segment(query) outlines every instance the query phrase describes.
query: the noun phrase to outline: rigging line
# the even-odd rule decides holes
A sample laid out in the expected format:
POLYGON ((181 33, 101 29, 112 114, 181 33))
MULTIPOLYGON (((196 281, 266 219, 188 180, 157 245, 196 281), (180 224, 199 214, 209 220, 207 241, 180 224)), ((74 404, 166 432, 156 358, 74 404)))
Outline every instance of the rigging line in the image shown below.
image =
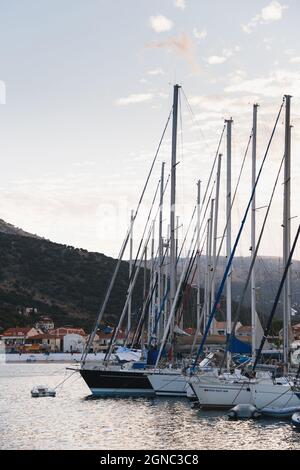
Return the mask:
POLYGON ((194 230, 193 236, 190 245, 189 249, 188 254, 185 261, 184 267, 181 274, 179 283, 178 284, 175 295, 168 318, 167 324, 164 333, 159 352, 156 362, 155 367, 156 369, 160 359, 165 343, 169 334, 170 325, 174 315, 180 293, 181 286, 186 273, 186 272, 188 265, 188 261, 193 248, 194 244, 196 245, 197 241, 197 238, 195 241, 195 237, 196 233, 199 234, 199 228, 197 232, 197 225, 194 230))
POLYGON ((192 369, 195 369, 196 364, 202 351, 212 322, 216 312, 217 306, 220 300, 225 284, 228 275, 230 271, 232 262, 245 224, 256 189, 258 183, 273 139, 282 110, 285 102, 285 98, 283 98, 271 135, 257 176, 251 194, 248 204, 245 210, 244 216, 241 223, 240 228, 228 261, 225 270, 222 280, 217 293, 211 313, 204 333, 196 356, 194 364, 192 369))
POLYGON ((109 349, 105 356, 104 361, 109 361, 112 351, 112 349, 115 343, 119 330, 124 318, 127 311, 129 300, 136 282, 143 260, 143 257, 150 239, 152 232, 152 227, 150 227, 149 232, 142 251, 142 255, 140 259, 134 275, 134 277, 128 289, 125 303, 118 323, 111 338, 109 349))
MULTIPOLYGON (((150 219, 151 215, 152 209, 154 206, 155 201, 157 193, 158 187, 154 196, 151 208, 146 225, 144 229, 142 240, 144 239, 145 228, 146 228, 150 219)), ((130 295, 132 295, 136 280, 135 273, 134 274, 133 285, 131 288, 131 281, 129 284, 128 290, 126 296, 126 302, 129 295, 129 289, 130 291, 130 295)), ((150 228, 150 232, 148 233, 151 233, 160 209, 160 203, 159 203, 152 223, 150 228)), ((139 261, 139 265, 138 269, 140 268, 142 259, 143 259, 144 253, 149 241, 149 234, 148 236, 148 240, 146 245, 144 246, 143 255, 141 256, 141 260, 138 260, 138 255, 135 260, 135 262, 139 261)), ((132 330, 128 330, 126 335, 124 343, 125 347, 127 344, 128 338, 131 331, 132 330)), ((164 188, 163 193, 165 192, 169 181, 170 176, 169 174, 164 188)), ((157 255, 154 264, 154 270, 157 268, 158 264, 158 258, 157 255)), ((143 299, 143 303, 145 304, 145 299, 143 299)), ((120 327, 120 321, 118 327, 119 329, 120 327)), ((113 335, 115 333, 115 329, 114 328, 114 332, 113 335)), ((160 180, 158 184, 159 187, 160 180)), ((132 279, 132 275, 131 278, 129 279, 132 279)), ((136 328, 135 331, 136 333, 136 328)))
MULTIPOLYGON (((263 406, 263 408, 267 408, 269 406, 275 401, 282 397, 287 393, 290 391, 292 391, 292 388, 290 387, 278 396, 274 396, 276 397, 269 402, 263 406)), ((285 406, 286 406, 292 397, 291 396, 285 404, 285 406)))
MULTIPOLYGON (((223 244, 224 240, 226 236, 226 232, 229 221, 232 211, 233 207, 236 197, 243 171, 250 144, 252 137, 252 133, 251 131, 242 162, 238 178, 233 195, 230 210, 226 222, 221 239, 221 242, 219 246, 217 254, 213 271, 209 281, 209 290, 211 290, 212 284, 215 278, 216 274, 216 269, 218 265, 223 244)), ((196 344, 196 340, 198 335, 200 331, 200 327, 205 309, 207 304, 206 298, 202 307, 201 316, 201 320, 199 323, 198 328, 195 333, 194 340, 192 348, 192 352, 194 349, 196 344)))
MULTIPOLYGON (((262 264, 263 268, 264 269, 266 274, 268 275, 270 280, 272 280, 272 277, 270 271, 262 257, 258 257, 259 262, 262 264)), ((272 291, 275 296, 276 292, 276 291, 272 282, 271 287, 272 291)))
MULTIPOLYGON (((159 258, 158 256, 159 252, 159 248, 158 246, 154 257, 153 270, 153 272, 155 272, 159 266, 159 258)), ((127 331, 126 334, 124 341, 124 347, 128 346, 127 345, 128 340, 131 329, 127 331)), ((154 217, 153 223, 155 222, 158 212, 156 212, 155 219, 154 217)), ((150 283, 150 287, 151 285, 152 280, 150 283)), ((165 257, 161 258, 164 259, 164 258, 165 257)))
POLYGON ((151 219, 152 212, 155 202, 158 192, 160 185, 160 178, 159 180, 156 187, 156 188, 150 207, 147 218, 142 235, 134 262, 129 280, 129 285, 131 283, 139 256, 141 248, 143 243, 150 219, 151 219))
POLYGON ((189 111, 194 122, 198 128, 200 132, 206 146, 210 153, 210 151, 211 151, 208 143, 200 125, 199 121, 196 116, 188 99, 185 93, 183 87, 181 90, 184 97, 189 111))
MULTIPOLYGON (((237 182, 235 188, 234 194, 233 195, 229 213, 226 222, 221 240, 216 258, 215 265, 217 267, 219 261, 220 255, 223 245, 224 239, 226 238, 226 234, 227 228, 232 212, 237 193, 240 183, 245 164, 251 141, 252 137, 252 132, 250 135, 244 155, 237 182)), ((216 269, 215 269, 211 277, 209 288, 211 288, 211 285, 215 277, 216 269)))
MULTIPOLYGON (((136 282, 137 276, 135 270, 135 266, 133 266, 132 273, 129 282, 128 290, 127 291, 125 305, 128 304, 128 300, 132 293, 136 282)), ((152 210, 154 206, 155 200, 158 193, 158 189, 160 185, 160 180, 159 180, 152 203, 146 224, 144 230, 142 238, 140 245, 141 245, 144 239, 144 235, 150 219, 151 218, 152 210)), ((138 261, 138 271, 139 271, 144 254, 146 248, 148 244, 152 230, 153 225, 152 223, 148 236, 148 240, 144 246, 143 253, 140 260, 139 260, 137 255, 135 259, 135 265, 138 261)), ((123 319, 121 320, 123 313, 123 311, 121 317, 119 320, 118 326, 115 328, 111 339, 113 338, 115 333, 116 329, 120 329, 121 323, 123 319)), ((163 191, 163 195, 166 190, 170 179, 170 175, 169 174, 163 191)), ((155 215, 153 224, 156 220, 160 207, 160 203, 159 202, 155 215)), ((126 338, 126 343, 129 334, 128 330, 126 338)), ((111 357, 106 355, 104 359, 111 357)), ((109 347, 113 344, 111 341, 109 347)))
POLYGON ((111 278, 110 282, 106 291, 105 296, 94 324, 94 327, 84 350, 82 354, 81 361, 84 366, 86 358, 94 339, 97 330, 99 326, 103 316, 115 282, 118 273, 120 268, 122 259, 127 245, 134 222, 137 216, 145 194, 156 161, 164 138, 167 129, 172 115, 173 110, 173 106, 172 106, 165 126, 160 140, 153 160, 145 183, 137 206, 132 220, 126 234, 123 242, 118 256, 118 260, 111 278))
POLYGON ((76 373, 79 371, 77 370, 76 370, 69 375, 67 376, 69 377, 64 378, 64 380, 54 387, 54 391, 55 390, 65 382, 69 379, 76 373))
MULTIPOLYGON (((188 266, 188 262, 191 252, 195 250, 198 243, 199 232, 201 227, 199 227, 197 231, 197 225, 194 230, 188 253, 185 262, 176 291, 175 297, 171 307, 171 310, 168 319, 167 324, 165 328, 163 337, 161 343, 155 366, 155 370, 157 368, 162 352, 168 337, 170 328, 171 322, 176 310, 178 299, 181 293, 181 286, 185 277, 188 266)), ((204 218, 202 222, 206 220, 204 218)), ((208 208, 209 201, 207 206, 208 208)))
POLYGON ((211 168, 211 169, 208 181, 206 187, 200 210, 200 215, 199 215, 201 218, 202 209, 207 196, 208 191, 211 181, 218 157, 220 149, 225 131, 226 125, 224 124, 219 141, 217 149, 215 155, 212 167, 211 168))
POLYGON ((287 262, 285 268, 274 302, 268 321, 267 325, 265 329, 255 360, 252 371, 254 372, 261 355, 262 351, 264 345, 268 335, 271 327, 272 321, 276 312, 277 307, 278 303, 285 281, 288 271, 292 261, 293 254, 297 244, 298 239, 300 232, 300 225, 299 225, 287 262))
MULTIPOLYGON (((200 233, 202 229, 203 224, 205 220, 206 214, 210 204, 216 180, 214 183, 212 187, 210 192, 208 201, 207 201, 203 217, 200 224, 200 227, 195 226, 192 240, 190 244, 189 252, 191 253, 190 258, 194 257, 194 253, 197 248, 199 239, 200 241, 201 239, 200 244, 204 236, 206 236, 206 229, 208 221, 207 220, 202 234, 200 238, 200 233), (193 242, 196 232, 197 234, 195 244, 194 248, 193 246, 193 242)), ((188 258, 189 257, 187 257, 184 268, 188 270, 190 265, 190 261, 189 260, 188 265, 186 265, 188 258)), ((177 303, 174 308, 174 313, 176 314, 180 305, 180 302, 178 306, 177 303)), ((192 217, 193 219, 196 209, 197 205, 196 207, 195 205, 194 211, 192 217)), ((186 277, 186 272, 184 278, 183 282, 185 281, 186 277)), ((203 243, 202 251, 204 246, 205 241, 203 243)), ((204 206, 203 203, 201 210, 204 206)), ((181 292, 179 295, 181 296, 181 292)))
POLYGON ((195 206, 193 211, 192 216, 189 223, 187 230, 185 234, 185 236, 181 245, 181 247, 178 256, 177 263, 180 258, 185 244, 187 239, 188 234, 190 230, 191 225, 195 215, 196 210, 196 206, 195 206))
MULTIPOLYGON (((197 233, 196 243, 200 238, 200 243, 206 234, 205 231, 206 233, 207 221, 206 223, 201 238, 200 236, 200 232, 204 223, 206 214, 209 207, 213 192, 215 184, 215 181, 214 181, 206 206, 204 214, 201 222, 200 227, 195 226, 193 234, 193 237, 194 238, 196 231, 197 233)), ((194 247, 192 246, 193 240, 192 238, 192 241, 190 247, 190 251, 192 250, 190 257, 190 259, 187 266, 187 270, 184 277, 183 284, 184 285, 185 285, 187 273, 189 275, 190 271, 191 261, 192 259, 194 263, 194 255, 196 248, 196 244, 194 247)), ((194 209, 190 222, 187 233, 186 235, 187 236, 189 230, 196 211, 197 206, 195 206, 194 209)), ((175 314, 177 313, 179 306, 180 308, 181 299, 179 303, 175 308, 175 314)), ((180 254, 179 255, 177 259, 177 263, 178 263, 180 254)), ((186 239, 186 237, 185 236, 185 238, 184 243, 186 239)), ((183 244, 182 247, 183 249, 183 244)))
MULTIPOLYGON (((193 272, 191 279, 189 280, 192 269, 190 270, 188 278, 186 285, 184 289, 184 293, 182 297, 181 306, 181 310, 176 324, 179 326, 180 323, 184 313, 186 310, 187 306, 187 302, 189 299, 191 294, 192 284, 197 271, 197 265, 196 265, 193 272)), ((193 260, 193 266, 197 255, 197 253, 193 260)))
MULTIPOLYGON (((160 185, 160 180, 159 180, 155 193, 150 210, 148 216, 146 224, 145 224, 143 233, 135 259, 131 275, 129 279, 129 287, 127 288, 130 288, 132 281, 132 280, 135 275, 135 268, 137 263, 138 263, 140 251, 144 238, 146 230, 148 226, 149 221, 151 217, 152 211, 158 191, 158 189, 160 185)), ((163 194, 164 194, 167 188, 169 182, 170 176, 170 174, 169 174, 163 190, 163 194)), ((160 203, 155 214, 154 221, 156 220, 160 207, 160 203)), ((125 345, 126 345, 130 330, 127 333, 125 340, 125 345)), ((156 268, 158 261, 156 257, 155 266, 156 268)), ((127 294, 128 296, 128 292, 127 290, 127 294)))
POLYGON ((137 344, 141 336, 142 332, 142 328, 145 322, 146 317, 149 306, 157 285, 158 276, 156 272, 154 283, 153 281, 151 287, 151 288, 148 293, 144 303, 141 315, 133 337, 132 343, 133 347, 137 344))
POLYGON ((158 324, 162 313, 169 293, 170 287, 169 279, 168 279, 166 285, 167 283, 166 287, 162 301, 159 308, 159 311, 156 312, 155 319, 155 323, 152 330, 151 335, 150 342, 149 342, 151 345, 152 340, 157 338, 156 337, 158 324))
MULTIPOLYGON (((206 224, 204 231, 200 240, 199 239, 199 243, 200 247, 202 242, 203 241, 203 243, 202 247, 200 251, 195 247, 194 248, 191 256, 186 275, 185 276, 183 283, 181 297, 178 302, 178 304, 175 314, 181 307, 183 308, 184 297, 186 292, 187 287, 189 284, 189 280, 194 264, 197 259, 198 253, 200 257, 201 257, 203 249, 204 249, 205 239, 207 238, 202 239, 207 236, 206 235, 206 229, 208 221, 206 224)), ((197 270, 197 266, 196 265, 192 278, 191 283, 193 282, 195 274, 197 270)), ((177 324, 179 323, 183 314, 183 309, 181 309, 181 313, 179 319, 177 319, 177 324)), ((197 245, 198 247, 198 242, 197 245)), ((191 284, 190 287, 191 289, 191 284)))
MULTIPOLYGON (((207 299, 204 299, 204 301, 201 310, 198 327, 196 329, 194 336, 193 343, 191 349, 191 354, 193 354, 197 339, 198 334, 199 336, 202 321, 204 316, 204 314, 206 307, 207 303, 207 299)), ((200 255, 201 257, 204 250, 204 247, 207 239, 207 235, 205 232, 206 237, 204 238, 202 247, 200 253, 200 255)), ((208 224, 208 220, 206 226, 206 228, 208 224)))
POLYGON ((285 155, 283 155, 272 190, 267 209, 260 232, 259 236, 254 253, 250 266, 246 280, 239 303, 236 312, 236 317, 231 329, 231 332, 226 343, 226 347, 220 367, 220 371, 223 366, 225 361, 225 359, 227 354, 232 340, 235 334, 235 330, 240 317, 242 307, 251 277, 252 272, 254 267, 257 255, 262 239, 265 228, 269 214, 272 204, 275 192, 278 184, 279 178, 284 160, 285 155))

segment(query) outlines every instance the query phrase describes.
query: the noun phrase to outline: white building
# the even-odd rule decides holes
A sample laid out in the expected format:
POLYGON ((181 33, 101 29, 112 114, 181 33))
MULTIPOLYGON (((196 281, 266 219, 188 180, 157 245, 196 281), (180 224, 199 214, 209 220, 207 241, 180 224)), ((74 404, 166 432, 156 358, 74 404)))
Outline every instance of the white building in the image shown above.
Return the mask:
POLYGON ((74 352, 78 352, 82 353, 84 348, 85 341, 84 337, 78 334, 72 333, 68 334, 66 334, 63 338, 63 352, 69 352, 67 353, 74 352))
POLYGON ((42 318, 41 316, 39 320, 36 324, 35 327, 42 330, 42 331, 47 332, 50 330, 54 329, 54 323, 52 319, 48 317, 44 316, 42 318))

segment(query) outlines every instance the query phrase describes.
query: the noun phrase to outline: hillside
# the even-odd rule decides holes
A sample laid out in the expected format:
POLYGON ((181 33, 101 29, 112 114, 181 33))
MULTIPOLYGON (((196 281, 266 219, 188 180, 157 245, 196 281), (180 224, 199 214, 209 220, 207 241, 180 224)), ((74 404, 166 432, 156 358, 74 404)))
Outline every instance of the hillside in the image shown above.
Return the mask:
MULTIPOLYGON (((71 325, 84 327, 89 331, 93 324, 102 302, 108 284, 117 261, 100 253, 94 253, 49 241, 24 231, 0 219, 0 329, 18 325, 23 326, 34 323, 40 315, 45 314, 51 316, 57 326, 71 325), (32 314, 28 317, 21 313, 27 307, 38 308, 38 314, 32 314)), ((280 260, 273 258, 259 258, 257 265, 257 309, 263 324, 271 308, 281 276, 280 260)), ((125 260, 121 265, 120 271, 108 305, 105 317, 105 323, 114 325, 123 307, 128 283, 128 264, 125 260)), ((233 273, 233 312, 234 312, 251 262, 249 258, 235 258, 233 273)), ((293 309, 300 311, 300 292, 297 288, 300 275, 300 261, 294 261, 293 266, 292 289, 293 309)), ((193 289, 188 302, 185 317, 184 325, 187 327, 195 325, 196 293, 193 289)), ((143 282, 143 271, 142 269, 133 296, 133 311, 137 319, 142 300, 143 282)), ((248 291, 241 317, 242 323, 250 323, 250 296, 248 291)), ((222 297, 220 310, 217 316, 219 320, 225 319, 226 299, 222 297)), ((225 261, 222 257, 218 271, 217 284, 220 279, 225 261)), ((277 318, 281 317, 281 305, 278 306, 277 318)), ((201 267, 205 266, 205 258, 203 258, 201 267)), ((293 318, 299 322, 299 314, 293 318)))
POLYGON ((4 221, 3 219, 0 219, 0 232, 3 233, 14 235, 18 235, 28 237, 41 239, 43 237, 39 237, 39 236, 25 231, 15 226, 14 225, 4 221))
MULTIPOLYGON (((0 232, 0 327, 4 328, 16 325, 26 325, 42 314, 47 314, 51 316, 57 326, 65 325, 82 326, 89 330, 93 324, 115 265, 116 260, 99 253, 91 253, 85 250, 55 243, 42 239, 0 232), (28 318, 18 313, 24 307, 38 307, 38 315, 33 314, 28 318)), ((120 271, 108 305, 106 318, 107 322, 114 323, 120 314, 126 293, 128 278, 128 263, 124 261, 121 265, 120 271)), ((133 297, 133 309, 137 308, 141 301, 141 295, 143 282, 141 273, 133 297)))

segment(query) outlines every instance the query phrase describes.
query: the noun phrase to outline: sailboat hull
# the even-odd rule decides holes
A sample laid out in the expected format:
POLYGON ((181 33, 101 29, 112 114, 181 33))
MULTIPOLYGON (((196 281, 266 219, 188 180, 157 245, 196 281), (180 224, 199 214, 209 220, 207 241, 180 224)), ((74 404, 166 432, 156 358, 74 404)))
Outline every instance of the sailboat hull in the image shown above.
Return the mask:
POLYGON ((148 375, 149 380, 157 396, 172 396, 187 397, 187 386, 185 377, 181 373, 167 372, 169 371, 156 372, 148 375))
POLYGON ((251 403, 251 393, 249 383, 246 382, 220 381, 217 378, 200 376, 198 377, 194 377, 189 383, 197 398, 201 407, 207 409, 229 409, 236 405, 251 403))
POLYGON ((154 397, 155 393, 145 373, 141 371, 113 370, 85 369, 81 369, 80 373, 93 395, 99 397, 154 397))
POLYGON ((267 407, 274 409, 284 409, 287 407, 300 407, 300 391, 293 391, 291 387, 287 384, 273 384, 270 380, 270 383, 263 383, 259 382, 252 386, 252 403, 259 409, 263 409, 267 407))

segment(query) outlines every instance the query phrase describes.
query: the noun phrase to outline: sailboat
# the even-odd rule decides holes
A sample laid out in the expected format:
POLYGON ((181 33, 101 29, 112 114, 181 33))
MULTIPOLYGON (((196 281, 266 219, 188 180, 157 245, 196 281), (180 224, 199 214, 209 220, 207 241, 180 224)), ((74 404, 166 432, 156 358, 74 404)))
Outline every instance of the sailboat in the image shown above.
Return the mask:
MULTIPOLYGON (((200 404, 202 408, 225 409, 241 403, 249 403, 251 394, 249 383, 249 378, 243 375, 239 369, 221 373, 217 368, 209 372, 203 373, 198 371, 187 378, 189 384, 200 404)), ((227 194, 226 214, 227 218, 226 229, 226 250, 227 258, 231 257, 231 212, 232 208, 231 189, 231 150, 232 128, 232 118, 225 121, 227 132, 227 186, 226 190, 227 194)), ((230 334, 232 325, 231 316, 231 267, 229 266, 228 272, 223 278, 226 283, 226 290, 227 294, 226 301, 226 314, 227 336, 230 334)), ((253 118, 253 135, 256 136, 256 126, 255 126, 257 115, 255 106, 253 118)), ((215 301, 213 288, 212 307, 215 301)), ((228 361, 227 366, 231 362, 228 354, 228 361)))
MULTIPOLYGON (((233 406, 245 403, 253 404, 261 409, 271 404, 275 409, 284 406, 297 406, 300 395, 294 389, 287 377, 276 379, 272 379, 269 373, 263 372, 259 372, 248 377, 242 375, 238 376, 236 372, 232 374, 222 374, 216 377, 212 374, 202 375, 195 375, 190 378, 189 382, 202 407, 213 407, 215 408, 233 406)), ((262 165, 256 178, 255 171, 256 139, 257 119, 257 107, 255 104, 253 115, 253 134, 252 167, 252 194, 245 215, 245 217, 252 203, 252 231, 251 235, 252 247, 252 260, 251 269, 253 269, 255 259, 254 255, 255 239, 255 218, 254 214, 255 208, 255 191, 260 175, 262 169, 262 165)), ((252 294, 251 298, 252 302, 252 356, 254 361, 256 352, 255 350, 256 340, 255 333, 258 320, 255 308, 255 285, 254 270, 251 273, 252 294)), ((285 96, 286 106, 286 128, 289 132, 290 100, 288 96, 285 96)), ((241 228, 235 243, 234 249, 230 256, 232 260, 243 225, 242 221, 241 228)), ((287 145, 290 145, 286 138, 286 146, 285 159, 287 162, 288 156, 287 145)), ((279 112, 272 135, 274 134, 283 104, 279 112)), ((285 190, 285 203, 288 196, 288 194, 285 190)), ((211 317, 211 321, 214 315, 215 305, 211 317)), ((227 269, 228 274, 230 267, 228 262, 227 269)), ((289 169, 289 161, 285 164, 289 169)), ((268 150, 268 148, 263 161, 264 163, 268 150)), ((289 176, 284 180, 289 182, 289 176)), ((259 241, 260 242, 263 229, 262 229, 259 241)), ((256 257, 258 245, 255 250, 256 257)), ((225 283, 225 275, 222 282, 225 283)), ((264 341, 267 339, 265 334, 264 341)), ((222 283, 219 291, 219 293, 222 287, 222 283)))

